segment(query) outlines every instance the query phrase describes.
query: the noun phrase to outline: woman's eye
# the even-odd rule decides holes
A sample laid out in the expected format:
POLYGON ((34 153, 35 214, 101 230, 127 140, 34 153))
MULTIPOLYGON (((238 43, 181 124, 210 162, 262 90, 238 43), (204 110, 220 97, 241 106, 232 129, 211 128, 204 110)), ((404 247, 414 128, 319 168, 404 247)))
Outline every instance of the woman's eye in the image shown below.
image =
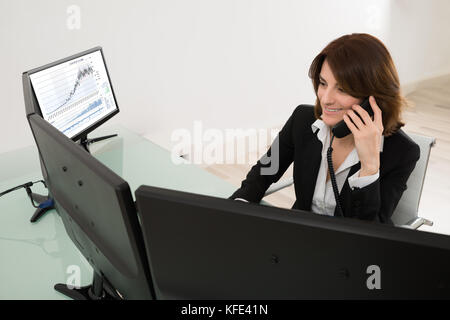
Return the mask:
POLYGON ((339 91, 343 93, 345 93, 345 92, 342 88, 338 88, 339 91))
POLYGON ((321 82, 318 83, 323 86, 325 85, 325 83, 321 82))

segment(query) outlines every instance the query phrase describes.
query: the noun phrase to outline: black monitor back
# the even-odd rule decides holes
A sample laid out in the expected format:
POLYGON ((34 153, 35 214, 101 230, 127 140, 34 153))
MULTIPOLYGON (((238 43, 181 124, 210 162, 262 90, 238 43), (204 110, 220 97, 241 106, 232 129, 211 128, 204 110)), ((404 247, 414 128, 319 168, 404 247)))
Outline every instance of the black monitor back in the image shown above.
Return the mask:
POLYGON ((39 105, 33 90, 28 72, 23 72, 22 77, 22 81, 24 98, 25 110, 27 118, 32 114, 38 114, 41 116, 39 105))
POLYGON ((325 217, 302 211, 282 209, 145 186, 141 186, 135 193, 157 299, 335 299, 450 298, 450 237, 343 218, 325 217))
MULTIPOLYGON (((26 116, 29 123, 29 117, 33 114, 37 114, 41 116, 39 105, 33 90, 28 72, 24 72, 22 75, 23 92, 24 96, 24 100, 26 116)), ((40 159, 41 169, 44 180, 48 179, 47 178, 47 173, 43 164, 41 157, 40 159)))
POLYGON ((91 265, 96 273, 104 277, 119 293, 124 299, 150 299, 154 296, 141 232, 130 189, 128 183, 114 173, 38 115, 30 115, 29 120, 36 143, 47 174, 46 182, 55 202, 55 206, 63 221, 66 230, 71 239, 91 265))

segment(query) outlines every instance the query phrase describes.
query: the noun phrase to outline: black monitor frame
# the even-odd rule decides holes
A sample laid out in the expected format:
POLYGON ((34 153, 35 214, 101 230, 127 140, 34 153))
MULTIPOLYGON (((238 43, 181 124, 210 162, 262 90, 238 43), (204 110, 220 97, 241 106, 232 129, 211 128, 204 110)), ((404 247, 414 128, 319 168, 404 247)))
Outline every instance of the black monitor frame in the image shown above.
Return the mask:
POLYGON ((87 135, 94 130, 114 116, 120 112, 115 93, 104 55, 102 47, 98 46, 93 48, 56 61, 37 68, 32 69, 22 73, 22 79, 25 103, 27 118, 32 114, 37 114, 42 117, 42 112, 31 82, 30 75, 35 73, 55 66, 91 53, 98 51, 100 51, 106 71, 111 88, 111 90, 116 106, 116 110, 102 118, 78 134, 71 138, 74 141, 82 141, 87 139, 87 135))
POLYGON ((73 291, 64 284, 56 285, 55 289, 75 299, 96 299, 100 298, 131 299, 153 299, 154 293, 139 222, 132 196, 128 183, 88 153, 41 117, 35 114, 29 116, 29 121, 39 152, 43 169, 47 172, 46 183, 55 203, 55 207, 62 219, 67 233, 73 242, 94 269, 93 285, 73 291))
POLYGON ((284 209, 141 185, 135 194, 157 299, 403 299, 407 298, 422 299, 450 298, 450 236, 405 229, 392 226, 352 219, 323 216, 304 211, 284 209))

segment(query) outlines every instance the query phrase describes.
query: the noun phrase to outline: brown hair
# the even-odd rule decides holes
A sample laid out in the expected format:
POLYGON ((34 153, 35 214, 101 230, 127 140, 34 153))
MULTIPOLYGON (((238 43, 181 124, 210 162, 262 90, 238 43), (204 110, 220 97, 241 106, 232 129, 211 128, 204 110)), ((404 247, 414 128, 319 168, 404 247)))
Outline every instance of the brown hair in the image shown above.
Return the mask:
MULTIPOLYGON (((383 135, 388 136, 394 133, 404 125, 400 118, 403 107, 407 105, 405 98, 401 95, 399 79, 397 72, 392 59, 388 51, 382 42, 375 37, 368 34, 355 34, 345 35, 331 42, 316 56, 311 65, 309 71, 309 76, 312 80, 314 89, 316 93, 316 98, 319 84, 319 75, 321 71, 323 63, 326 59, 330 67, 337 82, 346 93, 356 98, 362 99, 373 94, 378 105, 382 111, 383 125, 384 128, 383 135)), ((322 111, 319 100, 317 97, 314 109, 316 118, 320 118, 322 111)))

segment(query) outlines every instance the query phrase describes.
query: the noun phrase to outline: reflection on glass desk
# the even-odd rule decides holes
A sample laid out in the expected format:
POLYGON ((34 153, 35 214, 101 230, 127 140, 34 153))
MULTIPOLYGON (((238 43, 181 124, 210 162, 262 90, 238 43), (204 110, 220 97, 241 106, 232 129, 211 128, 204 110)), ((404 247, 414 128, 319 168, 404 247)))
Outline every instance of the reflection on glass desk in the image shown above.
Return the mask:
MULTIPOLYGON (((34 224, 29 222, 34 211, 24 189, 0 197, 0 299, 67 299, 54 290, 53 286, 58 283, 67 283, 71 284, 79 269, 82 286, 90 284, 92 280, 92 269, 68 237, 61 220, 54 210, 50 211, 34 224)), ((155 144, 118 125, 101 127, 90 134, 90 138, 117 133, 118 137, 99 142, 91 146, 91 154, 128 182, 134 197, 134 192, 141 184, 225 198, 229 197, 237 188, 193 164, 184 164, 176 165, 172 161, 170 152, 155 144)), ((42 180, 37 148, 32 146, 0 155, 0 191, 31 181, 42 180)), ((46 190, 40 183, 32 187, 34 193, 46 194, 46 190)))

